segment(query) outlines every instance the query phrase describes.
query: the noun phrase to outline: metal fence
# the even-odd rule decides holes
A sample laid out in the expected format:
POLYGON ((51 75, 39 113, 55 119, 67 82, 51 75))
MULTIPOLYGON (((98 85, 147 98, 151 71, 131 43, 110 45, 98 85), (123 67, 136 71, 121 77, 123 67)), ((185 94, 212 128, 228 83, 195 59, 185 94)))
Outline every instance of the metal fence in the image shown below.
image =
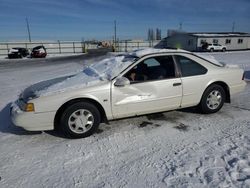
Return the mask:
POLYGON ((159 43, 159 41, 136 41, 138 42, 134 41, 118 41, 116 45, 116 51, 121 52, 129 52, 134 50, 147 48, 152 47, 159 43))
MULTIPOLYGON (((96 49, 98 48, 97 44, 79 41, 62 41, 50 42, 42 41, 40 42, 16 42, 0 43, 0 56, 7 56, 8 52, 11 48, 17 48, 17 47, 30 49, 29 50, 31 51, 34 47, 42 45, 45 47, 48 54, 65 54, 80 53, 84 53, 88 51, 90 49, 96 49)), ((140 49, 151 47, 152 47, 158 43, 160 41, 117 41, 114 50, 118 52, 127 52, 135 50, 140 49)))
POLYGON ((53 54, 80 53, 85 53, 87 49, 95 49, 97 45, 88 43, 77 41, 69 41, 71 42, 65 41, 58 41, 56 42, 16 42, 0 43, 0 56, 7 56, 8 52, 11 48, 15 48, 19 47, 22 48, 26 48, 30 50, 32 50, 34 47, 42 45, 45 47, 48 54, 53 54))

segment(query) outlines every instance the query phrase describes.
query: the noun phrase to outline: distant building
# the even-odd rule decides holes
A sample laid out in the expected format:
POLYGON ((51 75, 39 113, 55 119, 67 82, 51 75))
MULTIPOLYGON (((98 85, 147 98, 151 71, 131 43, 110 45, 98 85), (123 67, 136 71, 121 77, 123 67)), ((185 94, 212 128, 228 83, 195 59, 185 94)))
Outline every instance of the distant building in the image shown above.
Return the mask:
POLYGON ((181 48, 190 51, 200 51, 204 43, 215 43, 227 46, 227 50, 243 50, 250 49, 250 33, 234 32, 209 33, 189 33, 171 30, 167 32, 169 36, 163 39, 166 46, 174 48, 181 48))

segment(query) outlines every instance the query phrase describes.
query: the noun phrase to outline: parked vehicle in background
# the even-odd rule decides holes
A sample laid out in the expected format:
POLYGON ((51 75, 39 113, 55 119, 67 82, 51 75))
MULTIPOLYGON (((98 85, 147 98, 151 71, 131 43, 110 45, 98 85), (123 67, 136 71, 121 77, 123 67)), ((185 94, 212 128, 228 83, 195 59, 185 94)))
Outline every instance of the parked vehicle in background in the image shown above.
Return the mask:
POLYGON ((14 58, 20 58, 25 57, 29 55, 29 53, 28 49, 24 48, 20 48, 18 47, 16 48, 11 48, 8 53, 8 57, 9 59, 14 58))
POLYGON ((207 48, 203 47, 207 50, 211 52, 216 51, 221 51, 225 52, 227 48, 225 48, 227 47, 216 43, 211 43, 213 44, 207 44, 206 47, 207 48))
POLYGON ((182 50, 160 49, 145 49, 143 50, 138 50, 128 54, 121 54, 114 57, 108 58, 84 68, 84 70, 76 75, 72 75, 41 82, 27 88, 22 92, 16 102, 13 103, 11 109, 11 117, 14 124, 28 130, 34 131, 43 130, 51 130, 57 128, 61 129, 66 136, 78 138, 88 136, 94 133, 101 122, 122 118, 146 114, 166 111, 196 106, 204 113, 214 113, 220 110, 225 102, 230 104, 230 99, 232 95, 244 90, 246 84, 243 78, 243 70, 237 67, 219 63, 215 59, 207 58, 197 54, 182 50))
POLYGON ((46 48, 45 47, 41 45, 42 46, 37 46, 33 48, 31 54, 31 58, 45 58, 47 55, 46 48))

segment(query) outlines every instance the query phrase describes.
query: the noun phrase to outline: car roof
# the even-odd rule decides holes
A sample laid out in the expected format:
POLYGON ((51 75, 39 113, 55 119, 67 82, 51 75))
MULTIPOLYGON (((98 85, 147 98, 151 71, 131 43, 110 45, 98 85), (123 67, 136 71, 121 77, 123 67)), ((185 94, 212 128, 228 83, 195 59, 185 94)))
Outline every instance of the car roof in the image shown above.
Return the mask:
POLYGON ((175 53, 190 54, 206 61, 207 62, 216 66, 222 67, 223 65, 213 58, 206 56, 201 55, 199 54, 184 50, 180 49, 163 49, 149 48, 145 48, 147 49, 137 50, 136 50, 131 53, 128 54, 131 55, 135 57, 141 58, 146 56, 162 54, 162 55, 168 53, 175 53))
POLYGON ((147 49, 136 50, 130 53, 129 54, 133 56, 139 57, 140 58, 145 56, 157 54, 178 52, 191 53, 191 52, 185 50, 179 49, 174 49, 176 48, 170 49, 171 48, 166 49, 162 49, 150 48, 145 48, 147 49))

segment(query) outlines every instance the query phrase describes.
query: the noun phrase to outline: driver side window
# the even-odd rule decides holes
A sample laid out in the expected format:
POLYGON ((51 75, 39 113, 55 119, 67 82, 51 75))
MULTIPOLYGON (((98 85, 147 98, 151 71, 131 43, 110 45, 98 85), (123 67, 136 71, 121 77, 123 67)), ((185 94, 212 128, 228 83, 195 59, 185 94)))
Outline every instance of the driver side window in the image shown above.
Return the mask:
POLYGON ((130 83, 135 83, 147 81, 162 80, 160 79, 174 78, 175 76, 175 67, 174 62, 172 56, 159 56, 155 57, 149 58, 141 62, 131 69, 125 76, 127 78, 132 82, 130 83))

